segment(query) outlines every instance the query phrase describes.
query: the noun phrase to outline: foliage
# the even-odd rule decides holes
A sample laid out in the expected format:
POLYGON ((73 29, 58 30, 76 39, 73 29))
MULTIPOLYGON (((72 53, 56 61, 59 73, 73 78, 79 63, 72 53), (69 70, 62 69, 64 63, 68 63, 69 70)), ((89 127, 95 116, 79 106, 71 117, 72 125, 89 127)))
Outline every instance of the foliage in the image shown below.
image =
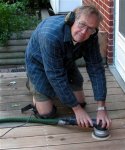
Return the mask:
POLYGON ((6 3, 11 4, 18 2, 20 2, 26 7, 24 8, 31 9, 36 9, 34 8, 38 9, 47 7, 49 4, 49 0, 0 0, 0 4, 2 2, 6 3))
POLYGON ((11 4, 11 5, 4 2, 1 1, 3 0, 0 0, 0 45, 4 44, 9 38, 13 32, 17 32, 29 29, 33 29, 38 23, 38 21, 35 16, 30 16, 27 14, 26 13, 24 4, 20 2, 18 2, 11 4))

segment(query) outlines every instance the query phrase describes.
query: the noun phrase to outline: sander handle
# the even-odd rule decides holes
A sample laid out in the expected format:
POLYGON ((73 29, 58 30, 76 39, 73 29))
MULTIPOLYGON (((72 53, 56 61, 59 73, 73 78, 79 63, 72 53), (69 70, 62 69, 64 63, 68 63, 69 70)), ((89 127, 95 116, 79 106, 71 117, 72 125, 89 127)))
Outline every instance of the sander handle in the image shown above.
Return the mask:
MULTIPOLYGON (((58 124, 61 125, 77 125, 77 121, 75 116, 69 116, 71 117, 67 117, 59 118, 58 124)), ((103 130, 108 130, 106 128, 102 128, 101 126, 101 124, 102 126, 101 121, 97 126, 96 119, 92 118, 93 126, 88 126, 91 128, 95 127, 96 129, 103 130)))

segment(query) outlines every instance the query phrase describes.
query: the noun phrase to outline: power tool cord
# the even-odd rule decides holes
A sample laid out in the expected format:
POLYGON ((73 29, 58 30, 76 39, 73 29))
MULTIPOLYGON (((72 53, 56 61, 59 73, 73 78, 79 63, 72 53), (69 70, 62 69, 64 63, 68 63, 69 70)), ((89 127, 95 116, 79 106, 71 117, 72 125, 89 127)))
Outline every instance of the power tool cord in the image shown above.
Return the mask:
POLYGON ((29 123, 29 121, 33 115, 32 113, 31 113, 26 122, 20 125, 19 125, 12 127, 4 133, 5 134, 0 135, 0 138, 2 138, 8 133, 12 130, 16 128, 23 127, 27 124, 29 123))

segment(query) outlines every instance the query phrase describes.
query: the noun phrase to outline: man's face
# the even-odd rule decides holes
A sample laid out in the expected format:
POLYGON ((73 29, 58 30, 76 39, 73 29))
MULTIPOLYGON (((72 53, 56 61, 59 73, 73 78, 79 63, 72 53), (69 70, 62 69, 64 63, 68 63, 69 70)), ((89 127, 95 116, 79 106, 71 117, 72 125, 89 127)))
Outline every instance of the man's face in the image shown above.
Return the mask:
POLYGON ((96 15, 92 14, 94 15, 84 16, 86 15, 81 15, 79 19, 76 19, 74 23, 71 28, 71 32, 73 40, 77 42, 82 42, 86 40, 90 37, 90 35, 94 34, 96 30, 94 30, 98 27, 99 23, 96 15))

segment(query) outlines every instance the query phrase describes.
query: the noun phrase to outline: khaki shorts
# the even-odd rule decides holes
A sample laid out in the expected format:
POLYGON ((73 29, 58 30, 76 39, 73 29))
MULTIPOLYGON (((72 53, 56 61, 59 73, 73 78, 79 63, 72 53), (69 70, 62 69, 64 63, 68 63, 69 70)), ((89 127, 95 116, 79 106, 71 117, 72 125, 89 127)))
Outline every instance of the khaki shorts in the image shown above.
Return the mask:
MULTIPOLYGON (((52 100, 58 99, 58 97, 54 97, 52 98, 51 96, 51 98, 43 94, 36 91, 33 84, 28 80, 27 81, 26 86, 33 95, 35 100, 40 102, 43 101, 47 101, 51 99, 52 100)), ((73 91, 79 91, 83 90, 83 87, 79 86, 81 87, 79 87, 75 85, 71 84, 71 87, 73 91)))

